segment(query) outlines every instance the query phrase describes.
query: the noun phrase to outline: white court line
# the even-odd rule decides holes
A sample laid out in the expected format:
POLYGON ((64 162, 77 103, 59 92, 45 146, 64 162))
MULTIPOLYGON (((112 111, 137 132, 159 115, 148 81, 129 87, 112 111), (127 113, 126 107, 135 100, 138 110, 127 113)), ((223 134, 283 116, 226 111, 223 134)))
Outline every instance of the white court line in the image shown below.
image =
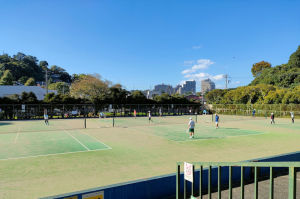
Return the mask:
POLYGON ((70 134, 70 133, 65 130, 64 131, 74 139, 86 149, 89 151, 90 151, 90 149, 82 143, 76 138, 70 134))
POLYGON ((105 150, 111 150, 106 148, 104 149, 100 149, 85 151, 87 150, 83 151, 79 151, 69 152, 55 153, 51 154, 39 155, 32 156, 16 157, 12 158, 0 159, 0 161, 11 160, 15 160, 28 158, 43 157, 56 155, 60 155, 69 154, 76 153, 91 152, 105 150))
POLYGON ((14 143, 16 144, 18 138, 20 133, 20 128, 19 126, 17 134, 15 138, 14 143))
POLYGON ((78 130, 79 132, 88 136, 100 143, 107 147, 107 148, 112 149, 112 148, 99 140, 95 137, 89 135, 89 134, 82 132, 78 130))

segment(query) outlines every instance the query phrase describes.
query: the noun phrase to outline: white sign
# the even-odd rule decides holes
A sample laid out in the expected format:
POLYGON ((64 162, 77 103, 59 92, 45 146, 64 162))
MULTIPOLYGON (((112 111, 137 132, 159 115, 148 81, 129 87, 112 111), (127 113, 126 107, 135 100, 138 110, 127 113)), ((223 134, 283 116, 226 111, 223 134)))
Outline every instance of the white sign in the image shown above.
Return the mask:
POLYGON ((82 195, 82 199, 104 199, 104 191, 96 191, 98 192, 93 192, 88 194, 84 194, 82 195))
POLYGON ((22 104, 22 112, 25 112, 25 104, 22 104))
POLYGON ((184 179, 189 181, 192 182, 193 182, 193 165, 189 163, 185 162, 184 163, 184 179))

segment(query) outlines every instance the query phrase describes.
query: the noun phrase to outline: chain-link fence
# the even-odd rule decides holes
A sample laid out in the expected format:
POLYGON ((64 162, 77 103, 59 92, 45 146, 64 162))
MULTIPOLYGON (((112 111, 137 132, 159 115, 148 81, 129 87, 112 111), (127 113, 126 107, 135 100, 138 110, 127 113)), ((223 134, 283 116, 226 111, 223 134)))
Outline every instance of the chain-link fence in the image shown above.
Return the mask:
POLYGON ((46 111, 50 119, 55 118, 66 118, 85 117, 89 118, 102 116, 106 117, 110 117, 114 116, 119 117, 133 116, 135 111, 137 117, 142 116, 147 116, 150 110, 152 116, 157 116, 162 115, 169 116, 174 115, 199 114, 202 110, 201 104, 120 104, 55 104, 0 104, 0 120, 28 119, 42 119, 46 111))
POLYGON ((300 104, 214 104, 210 106, 212 107, 212 111, 220 114, 235 115, 240 115, 249 116, 253 115, 253 110, 256 117, 257 116, 264 116, 264 117, 268 116, 272 113, 273 113, 278 117, 290 117, 292 111, 294 113, 295 117, 300 117, 300 104))

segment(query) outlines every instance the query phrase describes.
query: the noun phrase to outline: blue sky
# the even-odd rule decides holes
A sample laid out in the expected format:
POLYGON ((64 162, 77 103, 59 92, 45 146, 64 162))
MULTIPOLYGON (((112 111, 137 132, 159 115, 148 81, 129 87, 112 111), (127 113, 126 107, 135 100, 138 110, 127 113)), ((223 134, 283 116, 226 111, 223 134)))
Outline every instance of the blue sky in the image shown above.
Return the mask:
MULTIPOLYGON (((162 0, 83 0, 79 1, 71 0, 4 1, 0 0, 0 51, 11 55, 21 52, 35 56, 40 60, 47 60, 50 65, 57 65, 66 69, 70 74, 77 73, 98 73, 105 79, 110 80, 114 83, 120 83, 128 89, 148 89, 159 83, 170 84, 174 86, 184 80, 193 79, 199 80, 209 77, 215 81, 218 88, 224 88, 223 74, 228 74, 231 78, 230 88, 245 85, 252 81, 251 68, 252 64, 264 60, 270 62, 273 66, 287 62, 291 53, 295 51, 300 43, 300 1, 295 0, 269 1, 218 1, 190 0, 186 1, 162 0)), ((198 91, 201 85, 197 84, 198 91)))

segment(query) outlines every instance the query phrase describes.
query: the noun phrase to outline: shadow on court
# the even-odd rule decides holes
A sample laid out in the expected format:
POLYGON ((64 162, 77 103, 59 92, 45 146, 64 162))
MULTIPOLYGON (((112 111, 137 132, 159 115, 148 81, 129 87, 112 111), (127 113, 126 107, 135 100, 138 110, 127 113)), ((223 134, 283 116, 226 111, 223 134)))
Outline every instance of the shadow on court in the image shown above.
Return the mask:
POLYGON ((11 125, 11 123, 5 122, 0 122, 0 126, 9 125, 11 125))

